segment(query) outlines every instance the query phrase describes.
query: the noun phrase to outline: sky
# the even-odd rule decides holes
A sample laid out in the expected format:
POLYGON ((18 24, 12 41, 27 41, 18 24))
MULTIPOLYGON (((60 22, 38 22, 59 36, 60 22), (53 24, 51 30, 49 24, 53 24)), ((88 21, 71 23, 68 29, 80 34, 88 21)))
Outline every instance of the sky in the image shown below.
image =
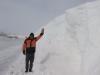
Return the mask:
POLYGON ((95 0, 0 0, 0 32, 5 32, 15 34, 26 34, 31 32, 35 32, 42 26, 46 25, 51 21, 58 16, 62 15, 66 10, 87 2, 93 1, 95 0))

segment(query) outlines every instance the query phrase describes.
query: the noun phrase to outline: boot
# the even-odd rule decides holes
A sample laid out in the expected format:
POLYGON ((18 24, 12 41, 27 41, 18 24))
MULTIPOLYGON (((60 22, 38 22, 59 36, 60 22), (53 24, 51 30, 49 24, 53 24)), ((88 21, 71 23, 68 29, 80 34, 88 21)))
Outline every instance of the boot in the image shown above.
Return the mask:
POLYGON ((29 71, 27 70, 24 72, 27 73, 29 71))
POLYGON ((32 72, 32 69, 29 69, 29 72, 32 72))
POLYGON ((29 72, 28 71, 28 68, 26 68, 25 73, 29 72))

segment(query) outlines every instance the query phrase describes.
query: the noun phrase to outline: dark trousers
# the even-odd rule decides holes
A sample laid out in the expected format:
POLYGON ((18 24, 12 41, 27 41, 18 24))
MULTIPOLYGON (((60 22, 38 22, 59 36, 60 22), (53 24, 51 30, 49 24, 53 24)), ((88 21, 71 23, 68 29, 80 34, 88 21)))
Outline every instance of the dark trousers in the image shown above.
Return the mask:
POLYGON ((31 70, 32 70, 33 66, 34 58, 34 54, 36 53, 27 53, 26 56, 26 71, 31 70))

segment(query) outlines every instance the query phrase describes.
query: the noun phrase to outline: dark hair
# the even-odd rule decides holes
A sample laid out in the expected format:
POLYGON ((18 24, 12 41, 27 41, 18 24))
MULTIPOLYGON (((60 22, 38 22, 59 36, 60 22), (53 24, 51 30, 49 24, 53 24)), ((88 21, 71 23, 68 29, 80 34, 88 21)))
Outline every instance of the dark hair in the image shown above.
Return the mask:
POLYGON ((34 37, 34 33, 30 33, 30 37, 34 37))

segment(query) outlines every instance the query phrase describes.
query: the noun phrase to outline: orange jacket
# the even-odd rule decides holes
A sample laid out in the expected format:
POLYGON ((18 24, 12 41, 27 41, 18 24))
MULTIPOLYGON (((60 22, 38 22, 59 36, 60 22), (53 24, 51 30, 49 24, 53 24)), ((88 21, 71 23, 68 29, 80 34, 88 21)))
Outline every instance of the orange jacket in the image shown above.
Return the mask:
POLYGON ((25 39, 23 46, 23 50, 26 50, 26 48, 35 47, 36 47, 36 42, 43 36, 41 35, 38 36, 32 39, 29 38, 25 39))

